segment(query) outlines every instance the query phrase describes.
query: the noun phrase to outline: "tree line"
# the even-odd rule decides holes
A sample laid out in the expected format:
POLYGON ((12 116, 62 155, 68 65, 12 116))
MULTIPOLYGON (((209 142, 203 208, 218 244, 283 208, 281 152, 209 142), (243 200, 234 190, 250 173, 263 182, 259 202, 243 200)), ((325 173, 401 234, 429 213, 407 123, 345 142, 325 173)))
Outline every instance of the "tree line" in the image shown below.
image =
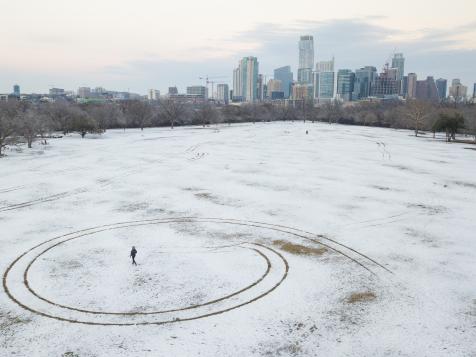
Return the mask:
POLYGON ((445 132, 448 141, 455 140, 458 132, 476 135, 476 105, 472 104, 457 105, 439 104, 415 100, 404 102, 362 102, 348 105, 335 101, 316 107, 311 101, 300 101, 292 104, 258 103, 222 106, 211 103, 192 104, 169 99, 151 102, 138 100, 115 102, 81 104, 64 101, 57 101, 53 103, 34 103, 19 101, 0 102, 0 156, 6 146, 24 143, 31 149, 33 141, 41 139, 44 143, 54 133, 65 135, 69 133, 78 133, 83 138, 89 133, 102 133, 109 129, 145 128, 149 127, 193 125, 208 125, 218 123, 229 123, 276 121, 294 121, 298 120, 407 129, 414 130, 416 137, 422 131, 445 132))

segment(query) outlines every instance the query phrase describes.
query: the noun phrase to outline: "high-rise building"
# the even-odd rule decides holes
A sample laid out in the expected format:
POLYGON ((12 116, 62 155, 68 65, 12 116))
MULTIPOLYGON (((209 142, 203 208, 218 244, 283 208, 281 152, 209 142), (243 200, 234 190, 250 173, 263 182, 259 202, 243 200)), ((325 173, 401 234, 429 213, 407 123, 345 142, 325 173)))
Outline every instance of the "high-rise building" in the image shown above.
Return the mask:
POLYGON ((445 99, 447 95, 447 80, 442 78, 438 78, 440 79, 436 80, 436 84, 440 101, 446 100, 445 99))
POLYGON ((376 79, 375 84, 372 91, 373 96, 386 99, 387 98, 392 98, 398 96, 400 90, 399 86, 398 73, 399 72, 397 68, 390 68, 387 62, 383 70, 376 79))
POLYGON ((240 101, 253 102, 258 100, 258 80, 259 64, 257 58, 252 56, 244 57, 239 63, 238 67, 234 70, 233 75, 233 91, 234 101, 240 101))
POLYGON ((186 94, 189 95, 198 97, 204 99, 208 99, 208 88, 205 86, 200 85, 196 85, 194 86, 188 86, 186 89, 186 94))
POLYGON ((316 65, 316 71, 314 75, 314 98, 319 102, 324 102, 334 99, 335 85, 334 58, 333 60, 318 62, 316 65))
POLYGON ((404 72, 405 58, 403 57, 403 53, 395 53, 393 58, 392 59, 392 68, 396 68, 398 70, 397 77, 397 81, 398 81, 397 85, 399 89, 399 93, 397 94, 403 95, 403 82, 404 72))
POLYGON ((148 94, 148 99, 152 101, 155 101, 160 99, 160 91, 155 89, 149 89, 148 94))
POLYGON ((228 84, 218 84, 217 87, 217 100, 222 103, 227 104, 229 103, 229 88, 228 84))
POLYGON ((233 96, 232 100, 238 102, 244 101, 243 100, 243 96, 242 92, 243 88, 241 70, 240 66, 238 66, 233 72, 233 96))
POLYGON ((90 98, 91 96, 91 91, 90 87, 79 87, 78 90, 78 95, 79 97, 84 99, 86 98, 90 98))
POLYGON ((354 88, 355 74, 349 69, 340 69, 337 74, 337 93, 339 98, 344 101, 352 101, 352 95, 354 88))
POLYGON ((473 88, 473 99, 475 99, 476 97, 476 83, 474 83, 473 88))
POLYGON ((20 97, 21 93, 20 92, 20 86, 17 84, 16 83, 13 87, 13 95, 16 97, 20 97))
POLYGON ((265 99, 266 93, 266 85, 264 77, 262 74, 259 74, 258 76, 257 89, 257 100, 262 101, 265 99))
POLYGON ((64 96, 65 94, 65 90, 61 88, 50 88, 49 91, 49 96, 53 97, 64 96))
POLYGON ((292 99, 295 100, 305 100, 312 99, 312 94, 313 90, 312 89, 312 85, 306 84, 302 84, 296 83, 292 88, 292 99))
POLYGON ((457 102, 462 102, 466 100, 467 98, 467 87, 462 84, 460 80, 461 79, 454 79, 453 78, 451 87, 449 89, 449 94, 452 99, 457 102))
POLYGON ((372 66, 366 66, 355 71, 354 89, 353 96, 352 95, 353 100, 359 100, 364 99, 370 96, 372 91, 373 86, 377 75, 377 69, 372 66))
POLYGON ((280 80, 274 79, 270 79, 268 82, 267 89, 267 93, 269 98, 274 99, 283 99, 284 97, 284 93, 282 89, 282 81, 280 80))
POLYGON ((314 63, 314 41, 313 36, 307 35, 305 36, 301 36, 299 42, 299 57, 298 78, 298 82, 301 83, 312 84, 312 71, 314 63))
POLYGON ((395 53, 393 58, 392 59, 392 66, 390 67, 398 69, 398 72, 397 79, 401 81, 403 80, 404 72, 405 58, 404 58, 402 53, 395 53))
POLYGON ((417 81, 416 90, 416 98, 420 100, 433 101, 439 101, 438 91, 436 85, 434 78, 430 76, 428 76, 426 80, 421 80, 417 81))
POLYGON ((408 93, 408 76, 404 76, 402 82, 402 90, 401 95, 405 98, 407 97, 408 93))
POLYGON ((408 75, 407 84, 407 98, 413 99, 416 98, 417 84, 417 74, 413 73, 409 73, 408 75))
POLYGON ((285 67, 281 67, 274 70, 274 79, 276 80, 280 80, 282 83, 282 89, 285 98, 289 98, 290 95, 291 85, 293 81, 293 74, 291 71, 291 67, 289 66, 283 66, 285 67))

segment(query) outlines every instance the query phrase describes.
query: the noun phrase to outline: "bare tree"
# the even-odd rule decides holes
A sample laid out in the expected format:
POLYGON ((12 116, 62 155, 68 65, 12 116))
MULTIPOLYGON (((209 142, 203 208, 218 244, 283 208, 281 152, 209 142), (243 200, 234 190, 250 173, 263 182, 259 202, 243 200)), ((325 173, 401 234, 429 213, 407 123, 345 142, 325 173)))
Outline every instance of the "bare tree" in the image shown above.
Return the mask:
POLYGON ((80 134, 83 139, 87 133, 101 133, 104 131, 99 128, 97 123, 95 119, 86 112, 79 109, 74 115, 72 121, 71 130, 80 134))
POLYGON ((128 117, 128 121, 134 125, 134 126, 139 127, 142 131, 145 126, 150 126, 152 119, 152 112, 150 104, 147 102, 137 100, 126 101, 124 108, 124 114, 128 117))
POLYGON ((49 130, 50 124, 47 116, 38 111, 37 108, 29 108, 19 114, 17 120, 17 130, 18 134, 24 137, 27 143, 28 148, 32 148, 32 144, 35 139, 40 135, 44 135, 45 132, 49 130))
POLYGON ((15 144, 17 141, 16 131, 17 129, 15 118, 16 119, 18 111, 18 107, 16 102, 1 102, 0 105, 0 157, 3 155, 2 152, 9 145, 15 144))
POLYGON ((409 100, 403 109, 404 111, 404 115, 409 119, 412 126, 415 132, 415 136, 418 136, 419 132, 424 126, 425 122, 424 122, 426 118, 430 115, 432 108, 432 104, 426 101, 416 100, 409 100))
POLYGON ((205 127, 207 124, 216 123, 219 116, 217 111, 216 108, 209 103, 203 103, 203 104, 199 106, 200 107, 196 109, 194 113, 194 119, 195 123, 201 124, 205 127))
POLYGON ((183 118, 187 110, 185 104, 182 102, 168 98, 160 101, 159 114, 166 122, 170 124, 172 130, 173 129, 177 121, 183 118))

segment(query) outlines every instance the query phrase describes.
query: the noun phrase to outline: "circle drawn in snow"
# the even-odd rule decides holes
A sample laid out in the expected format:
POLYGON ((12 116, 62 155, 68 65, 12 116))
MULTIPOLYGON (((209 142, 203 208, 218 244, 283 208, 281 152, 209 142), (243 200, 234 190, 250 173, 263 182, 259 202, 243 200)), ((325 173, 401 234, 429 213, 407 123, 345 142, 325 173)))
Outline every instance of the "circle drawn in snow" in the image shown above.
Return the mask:
POLYGON ((138 226, 172 223, 208 223, 241 226, 273 231, 323 246, 349 260, 373 275, 378 276, 373 268, 382 269, 388 273, 392 273, 388 268, 371 258, 339 242, 321 235, 317 235, 303 230, 283 225, 233 219, 214 218, 179 217, 177 218, 154 219, 123 222, 93 227, 53 238, 36 246, 25 252, 13 261, 3 275, 3 286, 8 297, 24 309, 42 316, 66 322, 107 326, 158 325, 199 319, 221 314, 250 304, 264 297, 274 291, 287 277, 289 266, 285 258, 278 252, 273 249, 257 243, 244 243, 241 247, 253 250, 262 256, 269 264, 267 271, 260 279, 248 286, 236 292, 204 304, 178 309, 172 309, 148 313, 134 312, 130 314, 109 312, 90 311, 63 306, 43 298, 30 288, 28 278, 28 270, 37 258, 45 252, 67 241, 105 231, 138 226))
POLYGON ((96 325, 117 326, 163 324, 193 320, 216 315, 247 305, 269 294, 279 286, 287 276, 289 265, 283 256, 273 249, 257 243, 242 243, 239 247, 254 252, 266 262, 266 270, 258 279, 242 288, 229 294, 210 301, 181 308, 176 308, 146 312, 141 311, 127 312, 112 312, 88 310, 60 304, 42 296, 31 287, 29 276, 30 271, 36 260, 49 251, 65 243, 79 238, 90 237, 99 232, 147 225, 153 225, 169 223, 216 222, 212 220, 187 218, 178 218, 174 219, 162 219, 127 222, 89 228, 51 239, 32 248, 16 259, 7 269, 3 278, 4 289, 9 297, 21 307, 39 315, 66 322, 96 325), (14 278, 21 275, 22 279, 14 278))

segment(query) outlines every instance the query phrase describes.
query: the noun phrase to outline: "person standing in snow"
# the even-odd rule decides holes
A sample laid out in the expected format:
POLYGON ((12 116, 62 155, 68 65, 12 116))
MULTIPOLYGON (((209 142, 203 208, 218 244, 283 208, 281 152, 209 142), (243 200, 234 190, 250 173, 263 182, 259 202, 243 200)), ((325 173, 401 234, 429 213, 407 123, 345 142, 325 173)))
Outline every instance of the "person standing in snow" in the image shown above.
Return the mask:
POLYGON ((133 265, 137 265, 136 260, 135 262, 135 257, 137 253, 137 251, 135 247, 136 246, 133 246, 131 252, 130 251, 130 256, 132 259, 132 263, 133 265))

